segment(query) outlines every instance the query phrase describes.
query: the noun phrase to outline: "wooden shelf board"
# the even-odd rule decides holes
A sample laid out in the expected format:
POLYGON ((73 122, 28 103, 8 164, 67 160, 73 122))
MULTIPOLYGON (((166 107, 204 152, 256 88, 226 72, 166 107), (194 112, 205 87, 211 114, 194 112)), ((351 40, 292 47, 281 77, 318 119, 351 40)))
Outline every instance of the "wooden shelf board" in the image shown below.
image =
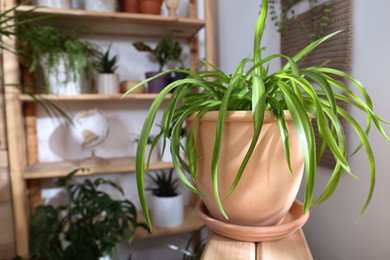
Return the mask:
MULTIPOLYGON (((147 37, 160 38, 170 34, 175 37, 188 39, 194 36, 199 30, 205 26, 205 21, 191 18, 183 18, 154 15, 126 13, 117 12, 113 13, 88 11, 79 9, 56 9, 39 7, 31 12, 31 16, 53 15, 53 17, 39 21, 43 24, 68 29, 79 29, 83 31, 83 34, 115 35, 122 36, 147 37), (59 20, 57 16, 62 16, 59 20)), ((23 12, 31 10, 32 6, 23 5, 17 8, 17 12, 23 12)))
MULTIPOLYGON (((35 94, 35 98, 44 100, 57 101, 109 101, 116 100, 120 101, 133 100, 154 100, 158 95, 154 93, 144 93, 142 94, 130 94, 124 97, 122 94, 88 94, 70 95, 66 95, 42 94, 35 94)), ((31 102, 35 100, 29 95, 25 94, 20 94, 19 99, 23 102, 31 102)), ((168 99, 172 96, 169 94, 164 98, 168 99)))
MULTIPOLYGON (((60 177, 65 176, 70 172, 78 168, 88 168, 89 171, 80 172, 76 175, 82 176, 99 174, 118 173, 126 173, 135 171, 135 161, 134 157, 125 157, 121 158, 109 158, 104 161, 104 163, 89 162, 85 160, 75 161, 50 162, 48 163, 40 163, 30 166, 28 166, 24 175, 24 179, 39 179, 60 177)), ((172 168, 174 165, 170 162, 158 162, 149 165, 149 170, 168 169, 172 168)))
MULTIPOLYGON (((204 224, 203 224, 195 211, 193 207, 185 207, 184 218, 184 222, 180 225, 176 227, 170 228, 161 228, 153 226, 153 232, 149 234, 146 230, 141 229, 137 229, 135 236, 136 239, 144 238, 161 236, 165 235, 169 235, 182 233, 195 231, 200 229, 204 224)), ((144 220, 142 212, 139 212, 138 217, 139 215, 139 222, 143 222, 144 220)))

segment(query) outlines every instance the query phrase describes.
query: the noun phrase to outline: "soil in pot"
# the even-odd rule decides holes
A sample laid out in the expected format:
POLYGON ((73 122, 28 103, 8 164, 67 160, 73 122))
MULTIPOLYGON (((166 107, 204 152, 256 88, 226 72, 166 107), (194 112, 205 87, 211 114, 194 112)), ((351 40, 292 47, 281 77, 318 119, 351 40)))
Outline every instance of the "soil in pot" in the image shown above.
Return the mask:
POLYGON ((139 9, 140 13, 149 14, 160 15, 161 11, 162 0, 139 0, 139 9))

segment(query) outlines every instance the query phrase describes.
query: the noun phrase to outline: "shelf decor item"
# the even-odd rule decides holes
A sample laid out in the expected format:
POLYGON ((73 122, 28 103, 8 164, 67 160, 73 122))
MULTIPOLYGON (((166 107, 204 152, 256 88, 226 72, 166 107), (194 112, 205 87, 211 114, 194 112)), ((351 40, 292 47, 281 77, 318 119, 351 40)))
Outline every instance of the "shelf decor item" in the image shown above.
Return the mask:
POLYGON ((154 225, 162 228, 170 228, 178 226, 183 223, 184 217, 183 195, 178 192, 178 179, 173 179, 173 168, 168 171, 159 171, 154 174, 147 173, 149 178, 152 182, 152 186, 146 190, 152 191, 152 207, 151 205, 152 219, 154 225))
POLYGON ((89 11, 104 12, 115 12, 116 10, 117 4, 117 0, 85 0, 85 9, 89 11))
POLYGON ((71 32, 65 31, 49 26, 30 25, 22 27, 18 34, 21 46, 27 46, 27 48, 20 48, 28 51, 24 55, 30 71, 36 74, 41 67, 44 74, 45 92, 60 95, 75 95, 87 91, 81 88, 81 78, 84 74, 90 80, 94 69, 94 60, 98 52, 95 46, 87 42, 81 41, 76 35, 71 32))
POLYGON ((37 207, 32 217, 33 234, 30 249, 30 253, 31 259, 112 259, 108 256, 115 254, 115 248, 120 241, 132 242, 136 228, 146 228, 146 225, 137 221, 137 213, 135 205, 130 201, 125 199, 121 200, 114 199, 102 189, 110 188, 124 196, 122 188, 110 180, 99 178, 93 180, 87 179, 79 183, 75 182, 72 178, 80 169, 73 171, 65 177, 60 178, 55 182, 56 186, 65 190, 69 203, 56 206, 50 205, 41 205, 37 207), (64 243, 60 242, 64 239, 64 243))
POLYGON ((116 69, 117 69, 118 57, 117 55, 110 57, 111 44, 104 53, 99 53, 95 66, 95 67, 98 72, 97 89, 99 94, 117 94, 120 92, 119 85, 119 75, 115 73, 116 69))
POLYGON ((121 11, 123 12, 134 13, 138 13, 139 11, 139 0, 120 0, 121 11))
POLYGON ((71 1, 69 0, 37 0, 36 4, 39 6, 47 7, 52 8, 69 9, 71 8, 71 1))
POLYGON ((161 8, 163 0, 139 0, 139 9, 140 13, 147 14, 160 15, 161 12, 161 8))
MULTIPOLYGON (((290 210, 295 200, 302 177, 305 173, 304 204, 296 203, 307 215, 311 206, 317 205, 329 198, 337 187, 344 172, 357 179, 347 160, 347 139, 339 118, 344 118, 352 132, 356 133, 361 143, 356 150, 363 150, 368 157, 370 179, 368 195, 361 211, 362 215, 367 208, 373 195, 375 184, 375 162, 368 136, 371 127, 375 126, 386 141, 390 141, 382 126, 383 120, 374 113, 372 102, 365 88, 355 79, 341 71, 321 65, 305 68, 298 67, 297 62, 324 41, 341 33, 335 32, 313 42, 292 57, 278 54, 263 58, 261 42, 268 10, 268 0, 262 0, 261 9, 255 31, 253 56, 242 60, 233 73, 229 74, 206 62, 214 70, 194 72, 185 71, 189 76, 185 79, 175 81, 162 90, 152 103, 140 134, 136 158, 136 173, 139 197, 147 224, 151 229, 151 224, 146 201, 144 177, 148 167, 146 149, 147 140, 155 123, 159 124, 161 130, 155 137, 152 143, 158 143, 159 139, 170 139, 173 162, 177 175, 190 190, 199 194, 208 214, 216 222, 225 222, 236 226, 271 227, 279 224, 290 210), (333 171, 318 198, 314 198, 317 162, 326 146, 330 149, 336 161, 333 171), (338 105, 337 101, 346 102, 367 116, 366 125, 361 126, 355 118, 338 105), (275 59, 281 59, 286 62, 279 71, 269 72, 267 63, 275 59), (164 103, 163 113, 161 122, 155 122, 157 113, 163 104, 164 98, 172 89, 174 91, 168 102, 164 103), (316 141, 312 124, 314 120, 318 124, 320 149, 316 149, 316 141), (180 144, 181 128, 187 126, 185 148, 180 144), (353 88, 348 88, 343 81, 348 82, 353 88), (185 151, 185 158, 180 154, 181 149, 185 151)), ((182 70, 173 69, 161 73, 157 76, 163 75, 182 70)), ((144 84, 153 79, 147 79, 139 84, 144 84)))
POLYGON ((151 78, 154 80, 148 81, 148 91, 151 93, 158 93, 168 85, 172 81, 170 73, 157 76, 156 75, 160 73, 169 62, 177 58, 177 53, 182 50, 179 42, 173 40, 171 35, 169 35, 160 40, 155 48, 153 48, 141 41, 134 42, 133 45, 138 51, 150 53, 154 60, 159 63, 159 71, 150 71, 145 73, 145 78, 151 78))

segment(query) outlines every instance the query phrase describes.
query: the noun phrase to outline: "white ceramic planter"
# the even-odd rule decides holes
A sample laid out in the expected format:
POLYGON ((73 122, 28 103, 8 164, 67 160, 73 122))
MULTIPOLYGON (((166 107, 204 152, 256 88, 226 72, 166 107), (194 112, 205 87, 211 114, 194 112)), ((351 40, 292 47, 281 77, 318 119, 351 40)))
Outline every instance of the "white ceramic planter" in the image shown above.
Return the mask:
POLYGON ((117 94, 120 92, 119 81, 119 75, 117 74, 110 74, 106 73, 104 74, 99 74, 98 77, 97 83, 98 89, 98 93, 101 94, 117 94))
POLYGON ((39 6, 42 6, 52 8, 70 9, 71 7, 71 0, 37 0, 36 4, 39 6))
POLYGON ((152 196, 152 204, 151 213, 152 221, 153 225, 164 228, 170 228, 175 227, 183 223, 184 217, 184 213, 183 198, 182 193, 174 197, 162 197, 152 196))
MULTIPOLYGON (((166 144, 164 153, 164 155, 162 150, 163 148, 163 141, 164 140, 160 139, 159 147, 160 149, 161 161, 166 162, 171 162, 173 161, 171 151, 170 152, 171 141, 168 139, 166 139, 166 144)), ((185 146, 186 139, 184 137, 181 141, 182 145, 185 146)), ((180 151, 180 156, 184 158, 185 157, 185 153, 181 150, 180 151)))
POLYGON ((116 10, 116 0, 85 0, 85 9, 90 11, 105 12, 115 12, 116 10))
POLYGON ((49 68, 47 64, 47 56, 42 57, 41 62, 40 62, 44 73, 45 81, 48 86, 48 91, 50 94, 63 95, 76 95, 82 93, 81 73, 71 73, 67 77, 67 73, 66 73, 69 62, 67 55, 62 55, 59 60, 57 64, 55 64, 49 68))

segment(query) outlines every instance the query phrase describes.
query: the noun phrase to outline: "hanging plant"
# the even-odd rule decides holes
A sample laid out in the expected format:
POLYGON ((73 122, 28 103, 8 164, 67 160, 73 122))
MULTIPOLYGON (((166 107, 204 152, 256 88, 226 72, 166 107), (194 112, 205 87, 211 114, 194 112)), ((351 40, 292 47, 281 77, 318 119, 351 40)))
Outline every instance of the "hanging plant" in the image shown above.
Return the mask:
POLYGON ((287 28, 287 20, 293 20, 304 34, 308 37, 308 42, 313 42, 319 39, 324 36, 324 30, 329 25, 330 15, 332 11, 333 1, 331 0, 324 2, 322 6, 318 6, 318 0, 306 0, 309 4, 310 20, 310 24, 303 22, 301 18, 297 15, 294 7, 297 2, 296 0, 282 0, 281 8, 279 13, 277 3, 280 1, 276 0, 269 0, 270 14, 271 19, 274 23, 283 38, 287 28), (278 15, 280 12, 280 16, 278 15))

